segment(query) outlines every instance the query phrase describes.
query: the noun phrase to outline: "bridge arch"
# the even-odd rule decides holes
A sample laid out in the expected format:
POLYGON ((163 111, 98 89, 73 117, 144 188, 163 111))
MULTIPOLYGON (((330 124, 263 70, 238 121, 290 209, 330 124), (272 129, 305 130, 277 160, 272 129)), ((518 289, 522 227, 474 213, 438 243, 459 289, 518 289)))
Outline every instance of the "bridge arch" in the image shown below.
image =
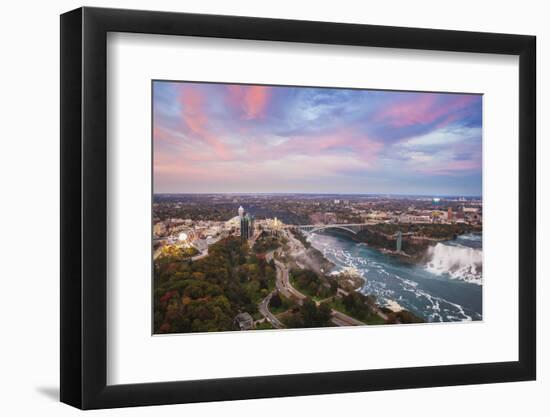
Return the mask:
POLYGON ((346 231, 351 233, 355 235, 357 235, 360 230, 355 230, 349 227, 344 226, 340 225, 324 225, 322 226, 317 226, 310 229, 302 229, 305 233, 309 234, 328 229, 338 229, 346 231))

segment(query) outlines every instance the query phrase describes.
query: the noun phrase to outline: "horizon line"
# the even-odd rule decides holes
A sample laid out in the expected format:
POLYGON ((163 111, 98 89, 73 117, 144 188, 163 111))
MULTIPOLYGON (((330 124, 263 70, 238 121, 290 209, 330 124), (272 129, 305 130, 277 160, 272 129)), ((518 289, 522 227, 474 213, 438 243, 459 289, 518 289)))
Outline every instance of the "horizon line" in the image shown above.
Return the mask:
POLYGON ((439 197, 457 197, 482 198, 482 194, 477 195, 475 194, 439 194, 435 193, 429 194, 417 193, 419 194, 411 193, 391 193, 383 192, 373 193, 375 192, 367 193, 353 193, 325 192, 318 193, 314 192, 294 192, 288 191, 290 192, 166 192, 152 193, 154 196, 159 195, 331 195, 354 196, 365 196, 372 195, 377 196, 381 195, 406 196, 439 197))

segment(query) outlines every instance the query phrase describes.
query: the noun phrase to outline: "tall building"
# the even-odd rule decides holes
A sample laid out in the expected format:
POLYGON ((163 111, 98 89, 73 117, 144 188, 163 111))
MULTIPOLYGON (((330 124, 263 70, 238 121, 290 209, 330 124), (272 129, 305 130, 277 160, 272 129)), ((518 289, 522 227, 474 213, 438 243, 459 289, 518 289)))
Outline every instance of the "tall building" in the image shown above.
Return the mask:
POLYGON ((402 232, 399 230, 397 233, 396 250, 397 252, 401 252, 402 248, 402 232))
POLYGON ((239 215, 240 219, 240 230, 241 240, 246 241, 253 236, 254 232, 254 217, 249 214, 244 212, 246 211, 244 209, 241 205, 238 210, 239 215))
POLYGON ((452 221, 453 219, 453 212, 451 207, 449 207, 448 210, 447 219, 448 221, 452 221))
POLYGON ((240 222, 240 230, 241 240, 244 241, 248 240, 249 232, 249 221, 247 217, 248 216, 242 216, 240 222))

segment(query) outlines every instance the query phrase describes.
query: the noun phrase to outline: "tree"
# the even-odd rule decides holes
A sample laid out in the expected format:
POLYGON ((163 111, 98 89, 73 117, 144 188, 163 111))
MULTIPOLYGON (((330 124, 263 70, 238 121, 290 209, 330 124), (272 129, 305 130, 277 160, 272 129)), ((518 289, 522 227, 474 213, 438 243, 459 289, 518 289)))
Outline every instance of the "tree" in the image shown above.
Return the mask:
POLYGON ((280 293, 275 293, 271 298, 270 303, 270 307, 271 305, 274 309, 275 308, 281 307, 282 303, 282 300, 279 294, 280 293))
POLYGON ((257 303, 268 295, 274 283, 276 275, 273 262, 268 263, 254 254, 250 254, 247 245, 242 245, 238 237, 228 237, 209 247, 209 255, 190 263, 177 261, 164 258, 160 261, 155 260, 153 301, 155 314, 154 321, 155 333, 164 332, 176 333, 238 330, 234 325, 234 318, 239 312, 246 311, 252 314, 257 313, 257 303))
POLYGON ((302 320, 302 327, 325 327, 330 325, 331 311, 329 305, 323 304, 318 308, 315 303, 310 299, 308 298, 304 300, 303 304, 300 308, 300 313, 302 320))

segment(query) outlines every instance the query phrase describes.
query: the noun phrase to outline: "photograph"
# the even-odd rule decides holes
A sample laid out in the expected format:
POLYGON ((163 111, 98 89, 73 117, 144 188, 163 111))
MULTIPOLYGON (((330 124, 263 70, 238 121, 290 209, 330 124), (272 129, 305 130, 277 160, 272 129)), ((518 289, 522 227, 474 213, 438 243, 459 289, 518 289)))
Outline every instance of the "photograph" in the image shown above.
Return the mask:
POLYGON ((152 199, 153 309, 153 334, 162 334, 398 324, 482 321, 483 317, 482 194, 482 94, 240 84, 152 80, 153 195, 152 199))
POLYGON ((444 412, 447 417, 493 416, 536 417, 548 414, 550 385, 550 328, 544 320, 544 295, 550 293, 550 219, 550 144, 550 117, 541 117, 541 101, 550 109, 550 82, 541 82, 550 70, 550 26, 543 2, 463 1, 455 8, 438 1, 336 2, 190 0, 186 1, 106 0, 47 2, 5 2, 2 25, 3 131, 2 278, 2 416, 80 416, 87 409, 92 417, 132 416, 255 417, 330 417, 343 412, 416 417, 444 412))

